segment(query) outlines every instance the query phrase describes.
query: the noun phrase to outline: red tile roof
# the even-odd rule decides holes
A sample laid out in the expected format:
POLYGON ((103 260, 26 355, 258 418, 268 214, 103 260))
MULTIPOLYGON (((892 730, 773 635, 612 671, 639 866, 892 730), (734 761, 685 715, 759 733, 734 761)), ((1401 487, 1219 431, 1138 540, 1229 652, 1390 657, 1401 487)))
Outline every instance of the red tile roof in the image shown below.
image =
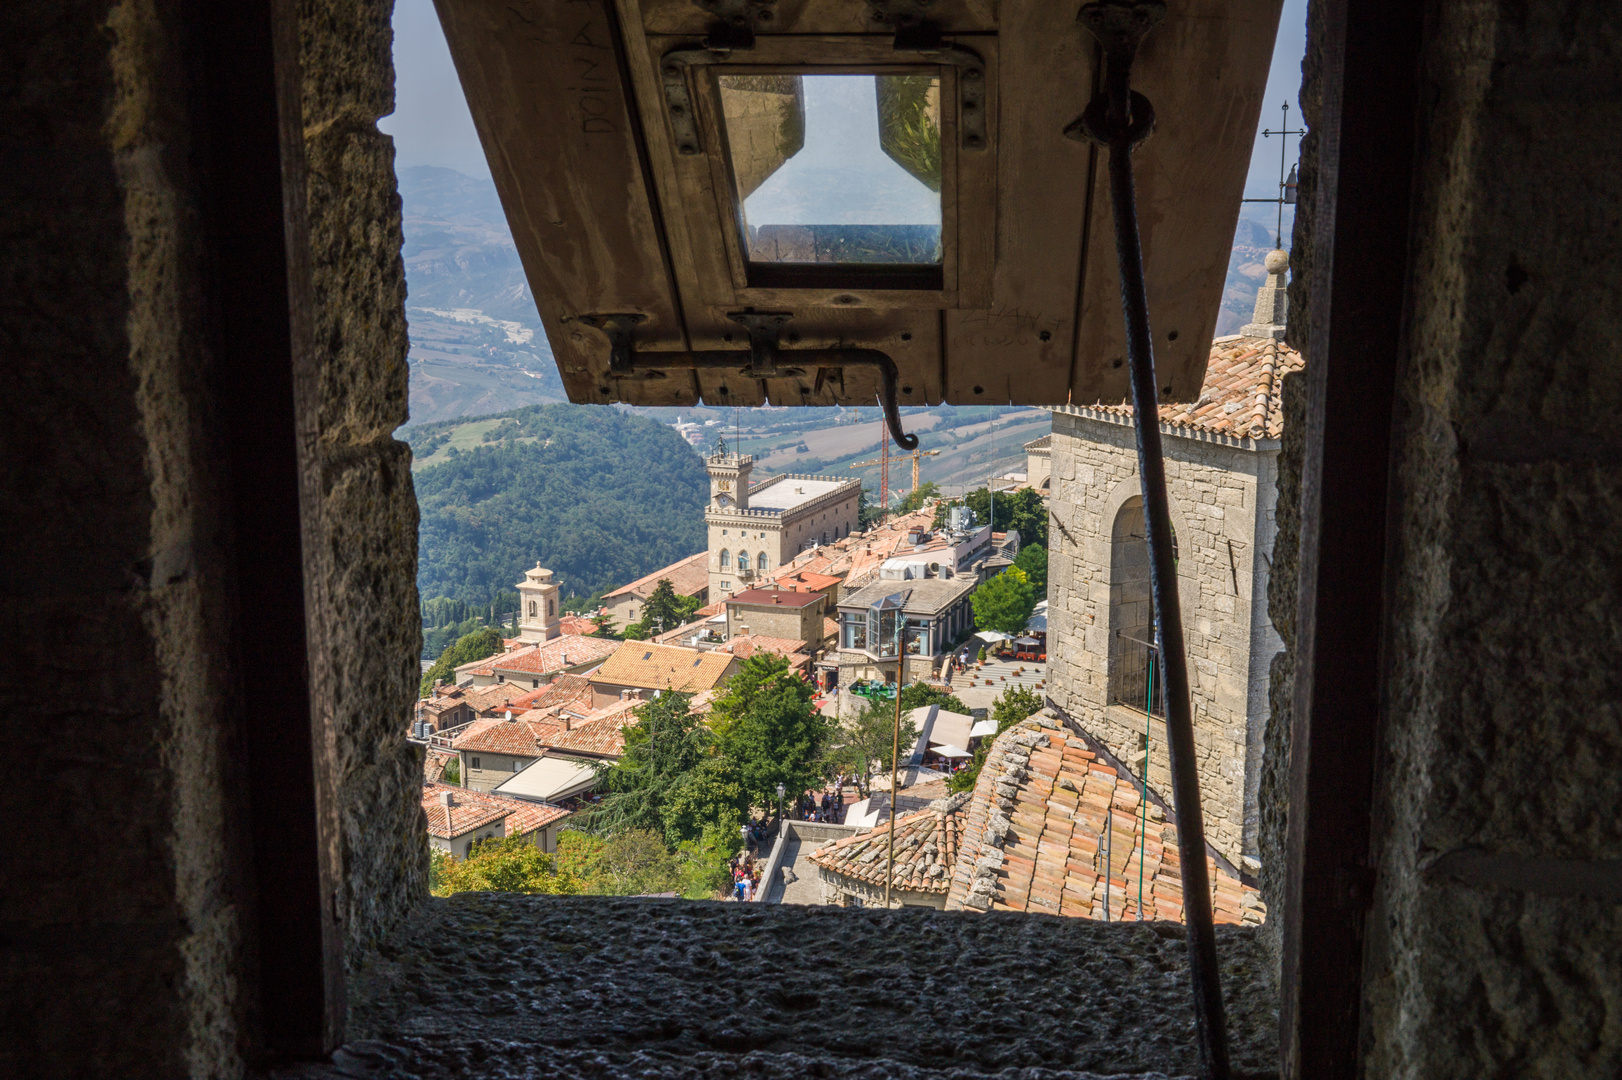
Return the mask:
POLYGON ((708 551, 695 554, 627 584, 604 595, 606 602, 632 594, 643 598, 652 593, 661 579, 669 579, 675 594, 695 597, 708 589, 708 551))
POLYGON ((458 677, 470 675, 489 676, 498 674, 535 675, 548 675, 595 661, 611 655, 618 643, 607 639, 577 635, 564 635, 546 642, 525 646, 458 669, 458 677))
POLYGON ((457 759, 457 755, 452 752, 431 748, 427 748, 424 764, 424 773, 425 781, 436 782, 442 779, 444 770, 448 763, 457 759))
POLYGON ((823 601, 823 596, 817 592, 802 592, 783 589, 750 589, 729 597, 726 602, 729 606, 734 605, 763 606, 770 607, 777 606, 797 608, 807 607, 823 601))
MULTIPOLYGON (((1013 910, 1092 918, 1108 917, 1114 921, 1139 918, 1139 876, 1142 869, 1142 918, 1182 921, 1182 886, 1176 828, 1157 805, 1141 806, 1139 789, 1097 758, 1084 741, 1047 716, 1040 714, 1011 727, 994 741, 970 801, 947 909, 1013 910)), ((1266 915, 1257 890, 1241 882, 1207 856, 1217 923, 1259 924, 1266 915)))
MULTIPOLYGON (((430 816, 430 831, 446 839, 452 838, 434 829, 434 809, 441 811, 441 824, 444 807, 439 799, 443 792, 450 792, 458 806, 453 808, 453 814, 465 808, 470 811, 480 808, 506 815, 506 835, 524 835, 570 816, 571 811, 552 804, 519 800, 430 781, 423 786, 423 806, 430 816)), ((463 835, 476 826, 462 828, 456 835, 463 835)))
POLYGON ((624 752, 624 727, 636 721, 634 709, 643 703, 639 701, 620 701, 606 708, 598 715, 574 723, 570 730, 555 735, 550 744, 551 749, 564 756, 572 752, 599 757, 619 758, 624 752))
POLYGON ((592 619, 583 615, 566 614, 559 619, 559 627, 562 635, 573 635, 588 636, 594 634, 596 630, 596 626, 592 619))
MULTIPOLYGON (((1284 374, 1304 369, 1304 360, 1298 352, 1278 341, 1262 338, 1227 337, 1213 343, 1200 396, 1195 402, 1161 406, 1159 419, 1166 425, 1238 437, 1277 439, 1282 435, 1281 385, 1284 374)), ((1133 409, 1128 404, 1083 407, 1067 406, 1056 411, 1101 413, 1130 418, 1133 409)))
MULTIPOLYGON (((970 800, 967 792, 931 802, 925 809, 897 819, 895 833, 895 863, 892 881, 894 890, 946 894, 953 879, 953 869, 959 859, 963 808, 970 800)), ((811 860, 823 870, 883 889, 889 871, 889 823, 872 831, 843 838, 812 853, 811 860)))
POLYGON ((513 811, 466 798, 462 789, 436 784, 424 786, 422 805, 427 816, 429 833, 443 839, 451 840, 508 817, 513 811), (453 806, 445 806, 440 797, 442 791, 452 791, 453 806))
POLYGON ((482 719, 468 725, 452 743, 453 750, 505 754, 516 756, 538 757, 541 752, 539 740, 550 733, 534 723, 516 718, 510 722, 504 719, 482 719))

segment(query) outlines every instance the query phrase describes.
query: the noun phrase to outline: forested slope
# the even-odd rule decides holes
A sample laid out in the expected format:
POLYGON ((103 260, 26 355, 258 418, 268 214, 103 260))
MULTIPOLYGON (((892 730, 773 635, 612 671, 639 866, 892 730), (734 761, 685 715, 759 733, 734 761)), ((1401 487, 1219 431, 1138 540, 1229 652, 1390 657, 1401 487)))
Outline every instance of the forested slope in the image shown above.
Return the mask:
POLYGON ((413 428, 407 433, 418 461, 434 456, 435 462, 414 473, 421 518, 419 537, 419 588, 423 598, 449 597, 484 606, 508 591, 537 560, 556 573, 564 596, 586 594, 631 580, 705 548, 703 512, 709 488, 702 460, 671 427, 606 406, 544 405, 479 419, 479 442, 465 450, 456 432, 474 421, 456 421, 413 428))

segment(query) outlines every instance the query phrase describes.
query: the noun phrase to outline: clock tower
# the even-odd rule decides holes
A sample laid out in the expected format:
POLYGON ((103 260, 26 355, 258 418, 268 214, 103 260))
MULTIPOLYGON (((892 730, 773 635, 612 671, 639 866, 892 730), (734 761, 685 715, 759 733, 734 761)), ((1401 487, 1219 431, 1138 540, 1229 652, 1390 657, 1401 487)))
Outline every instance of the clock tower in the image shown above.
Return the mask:
POLYGON ((707 467, 711 482, 710 499, 710 508, 724 510, 747 509, 752 457, 727 451, 724 445, 718 445, 717 449, 706 459, 707 467))

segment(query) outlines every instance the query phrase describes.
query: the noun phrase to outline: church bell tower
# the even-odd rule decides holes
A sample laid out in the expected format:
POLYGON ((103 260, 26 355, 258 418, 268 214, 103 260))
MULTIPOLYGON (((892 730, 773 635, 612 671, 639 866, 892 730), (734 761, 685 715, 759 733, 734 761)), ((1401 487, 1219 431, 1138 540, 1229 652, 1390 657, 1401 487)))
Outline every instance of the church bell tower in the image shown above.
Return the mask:
POLYGON ((711 480, 710 503, 711 510, 747 509, 752 457, 728 451, 723 441, 718 443, 716 449, 706 458, 707 470, 711 480))
POLYGON ((520 598, 519 641, 530 644, 551 640, 560 635, 559 587, 552 582, 553 573, 538 562, 535 567, 525 572, 525 578, 515 586, 520 598))

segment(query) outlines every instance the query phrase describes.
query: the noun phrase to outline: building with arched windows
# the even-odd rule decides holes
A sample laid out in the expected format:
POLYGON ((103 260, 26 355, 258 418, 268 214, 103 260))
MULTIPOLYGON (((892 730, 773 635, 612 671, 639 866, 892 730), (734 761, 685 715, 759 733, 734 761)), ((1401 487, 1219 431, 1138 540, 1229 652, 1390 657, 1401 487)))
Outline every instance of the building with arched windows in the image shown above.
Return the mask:
MULTIPOLYGON (((1282 645, 1266 611, 1277 492, 1277 460, 1282 433, 1281 385, 1284 374, 1303 368, 1301 356, 1281 343, 1260 315, 1243 333, 1214 342, 1200 399, 1164 408, 1161 417, 1207 839, 1234 863, 1257 855, 1258 796, 1271 661, 1282 645)), ((1148 785, 1164 794, 1170 787, 1143 509, 1129 405, 1055 407, 1051 440, 1044 448, 1051 456, 1049 594, 1068 599, 1049 610, 1049 697, 1140 777, 1147 739, 1148 785)))
POLYGON ((553 571, 543 568, 538 561, 534 567, 526 571, 524 579, 515 586, 520 596, 519 629, 518 639, 527 644, 551 640, 561 633, 559 608, 560 600, 560 587, 553 582, 553 571))
POLYGON ((757 586, 773 572, 808 548, 845 538, 858 528, 859 479, 781 473, 752 482, 753 457, 718 450, 705 459, 711 482, 710 502, 705 514, 708 536, 709 598, 712 602, 757 586))

